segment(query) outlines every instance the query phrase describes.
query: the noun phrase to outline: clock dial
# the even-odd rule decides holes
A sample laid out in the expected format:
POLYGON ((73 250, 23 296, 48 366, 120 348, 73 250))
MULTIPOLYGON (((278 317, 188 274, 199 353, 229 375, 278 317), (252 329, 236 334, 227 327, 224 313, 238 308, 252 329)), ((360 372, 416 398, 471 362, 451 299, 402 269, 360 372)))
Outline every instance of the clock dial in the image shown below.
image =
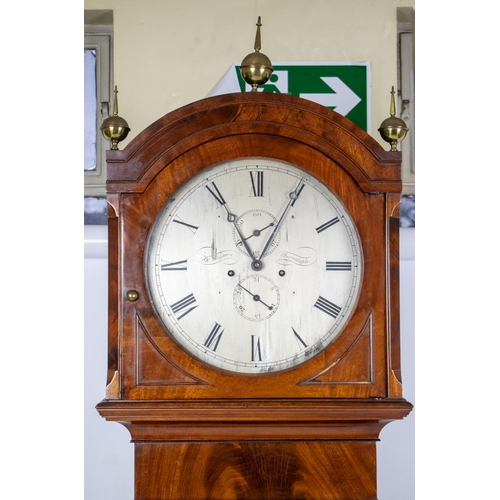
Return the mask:
POLYGON ((329 345, 343 330, 356 304, 362 275, 362 249, 353 221, 337 197, 326 185, 302 169, 281 161, 254 158, 230 161, 210 167, 189 180, 172 195, 159 214, 149 238, 146 269, 150 294, 156 311, 170 335, 188 352, 200 360, 218 368, 240 373, 268 373, 291 368, 309 359, 329 345))

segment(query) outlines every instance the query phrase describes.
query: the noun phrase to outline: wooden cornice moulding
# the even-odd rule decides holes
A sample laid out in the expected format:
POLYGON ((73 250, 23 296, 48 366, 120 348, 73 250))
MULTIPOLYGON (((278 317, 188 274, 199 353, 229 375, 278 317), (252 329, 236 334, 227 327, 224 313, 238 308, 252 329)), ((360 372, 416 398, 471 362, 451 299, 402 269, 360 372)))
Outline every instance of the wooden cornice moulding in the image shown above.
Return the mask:
POLYGON ((142 192, 163 167, 192 148, 208 142, 233 136, 251 136, 266 135, 289 139, 315 148, 341 165, 356 181, 365 192, 400 192, 402 187, 400 169, 401 153, 386 151, 369 135, 348 119, 321 105, 292 96, 257 93, 237 93, 204 99, 190 104, 168 114, 156 121, 137 136, 122 150, 107 151, 108 174, 107 193, 115 191, 142 192), (260 103, 257 113, 255 105, 260 103), (381 163, 385 169, 380 170, 381 163))

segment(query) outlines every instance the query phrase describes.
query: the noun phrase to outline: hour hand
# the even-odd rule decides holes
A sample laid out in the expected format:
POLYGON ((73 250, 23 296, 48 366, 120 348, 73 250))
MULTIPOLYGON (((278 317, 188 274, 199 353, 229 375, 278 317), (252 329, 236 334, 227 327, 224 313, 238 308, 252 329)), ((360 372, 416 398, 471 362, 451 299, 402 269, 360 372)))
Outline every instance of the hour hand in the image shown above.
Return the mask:
POLYGON ((225 205, 228 215, 227 220, 233 223, 236 230, 240 238, 240 242, 237 243, 242 243, 245 249, 249 256, 252 260, 251 265, 252 270, 260 270, 262 267, 262 262, 258 259, 254 258, 254 254, 246 240, 250 238, 245 238, 241 231, 241 230, 237 222, 237 217, 229 212, 225 205))
POLYGON ((241 242, 244 246, 250 258, 253 258, 253 253, 247 241, 245 241, 249 238, 245 238, 240 229, 237 223, 237 218, 234 214, 230 213, 225 205, 224 205, 226 209, 227 213, 227 220, 232 223, 233 223, 235 228, 238 233, 241 242))
POLYGON ((205 186, 207 189, 218 202, 218 203, 222 205, 226 211, 227 215, 227 221, 233 224, 249 256, 252 260, 252 267, 254 267, 255 259, 253 259, 253 253, 250 247, 242 233, 237 223, 237 216, 231 212, 228 208, 225 200, 214 182, 212 182, 212 188, 205 186))

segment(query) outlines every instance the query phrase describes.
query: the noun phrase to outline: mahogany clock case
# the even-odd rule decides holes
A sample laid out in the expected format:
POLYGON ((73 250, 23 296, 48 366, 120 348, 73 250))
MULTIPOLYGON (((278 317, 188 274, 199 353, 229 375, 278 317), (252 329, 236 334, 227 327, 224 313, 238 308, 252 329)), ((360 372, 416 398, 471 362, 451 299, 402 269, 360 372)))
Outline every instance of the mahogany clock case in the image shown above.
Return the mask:
POLYGON ((123 151, 108 151, 109 255, 109 297, 110 303, 108 388, 112 399, 135 400, 152 400, 260 398, 402 398, 399 361, 398 230, 397 206, 400 200, 400 153, 385 152, 376 141, 347 119, 315 103, 286 95, 255 93, 238 93, 201 100, 164 116, 141 133, 123 151), (258 376, 230 373, 204 364, 179 347, 165 329, 151 304, 145 272, 148 239, 156 218, 166 201, 178 187, 203 169, 228 160, 257 157, 274 159, 295 165, 309 172, 328 185, 340 199, 354 222, 362 246, 364 269, 358 302, 348 324, 331 345, 305 363, 286 371, 258 376), (126 294, 131 290, 137 292, 137 300, 129 301, 126 294))
POLYGON ((108 420, 122 423, 130 432, 135 449, 135 500, 305 499, 370 500, 377 498, 376 443, 381 429, 392 420, 404 418, 413 408, 402 396, 399 343, 399 249, 400 153, 384 151, 376 141, 347 119, 322 106, 293 96, 264 93, 239 93, 205 99, 165 115, 141 133, 123 151, 108 151, 108 160, 109 248, 108 376, 105 399, 96 408, 108 420), (344 330, 319 353, 293 368, 266 374, 233 373, 201 362, 178 345, 163 325, 153 307, 146 276, 147 245, 156 220, 166 201, 181 185, 206 168, 228 160, 264 158, 289 163, 307 171, 328 186, 341 201, 353 222, 362 249, 363 271, 358 299, 344 330))

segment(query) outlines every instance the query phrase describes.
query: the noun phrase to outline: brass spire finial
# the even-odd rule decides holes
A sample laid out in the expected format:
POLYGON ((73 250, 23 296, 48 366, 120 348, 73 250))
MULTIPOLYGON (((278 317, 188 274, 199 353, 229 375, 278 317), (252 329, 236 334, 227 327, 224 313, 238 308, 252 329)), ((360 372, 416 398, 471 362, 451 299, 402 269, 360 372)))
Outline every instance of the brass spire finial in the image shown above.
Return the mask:
POLYGON ((118 92, 117 87, 115 84, 114 95, 113 110, 113 114, 114 116, 118 116, 118 98, 117 96, 118 92))
POLYGON ((391 151, 397 151, 397 143, 403 140, 408 132, 408 128, 403 120, 395 116, 396 114, 395 95, 394 86, 392 86, 390 108, 390 117, 383 121, 379 129, 382 139, 391 144, 391 151))
POLYGON ((113 112, 113 116, 105 118, 100 129, 103 135, 106 139, 111 141, 111 150, 118 150, 118 143, 125 139, 129 133, 130 129, 126 120, 119 116, 118 115, 118 100, 117 96, 118 92, 116 84, 115 86, 114 93, 113 112))
POLYGON ((254 47, 255 52, 247 55, 243 60, 240 66, 240 71, 245 82, 252 86, 252 92, 257 92, 258 86, 262 85, 268 81, 273 71, 272 63, 268 57, 264 54, 260 53, 261 47, 261 32, 260 28, 262 25, 260 15, 256 24, 257 28, 254 47))
POLYGON ((261 49, 261 32, 260 27, 262 26, 261 19, 261 15, 260 17, 259 15, 257 25, 256 23, 257 28, 254 46, 254 50, 258 53, 261 49))

